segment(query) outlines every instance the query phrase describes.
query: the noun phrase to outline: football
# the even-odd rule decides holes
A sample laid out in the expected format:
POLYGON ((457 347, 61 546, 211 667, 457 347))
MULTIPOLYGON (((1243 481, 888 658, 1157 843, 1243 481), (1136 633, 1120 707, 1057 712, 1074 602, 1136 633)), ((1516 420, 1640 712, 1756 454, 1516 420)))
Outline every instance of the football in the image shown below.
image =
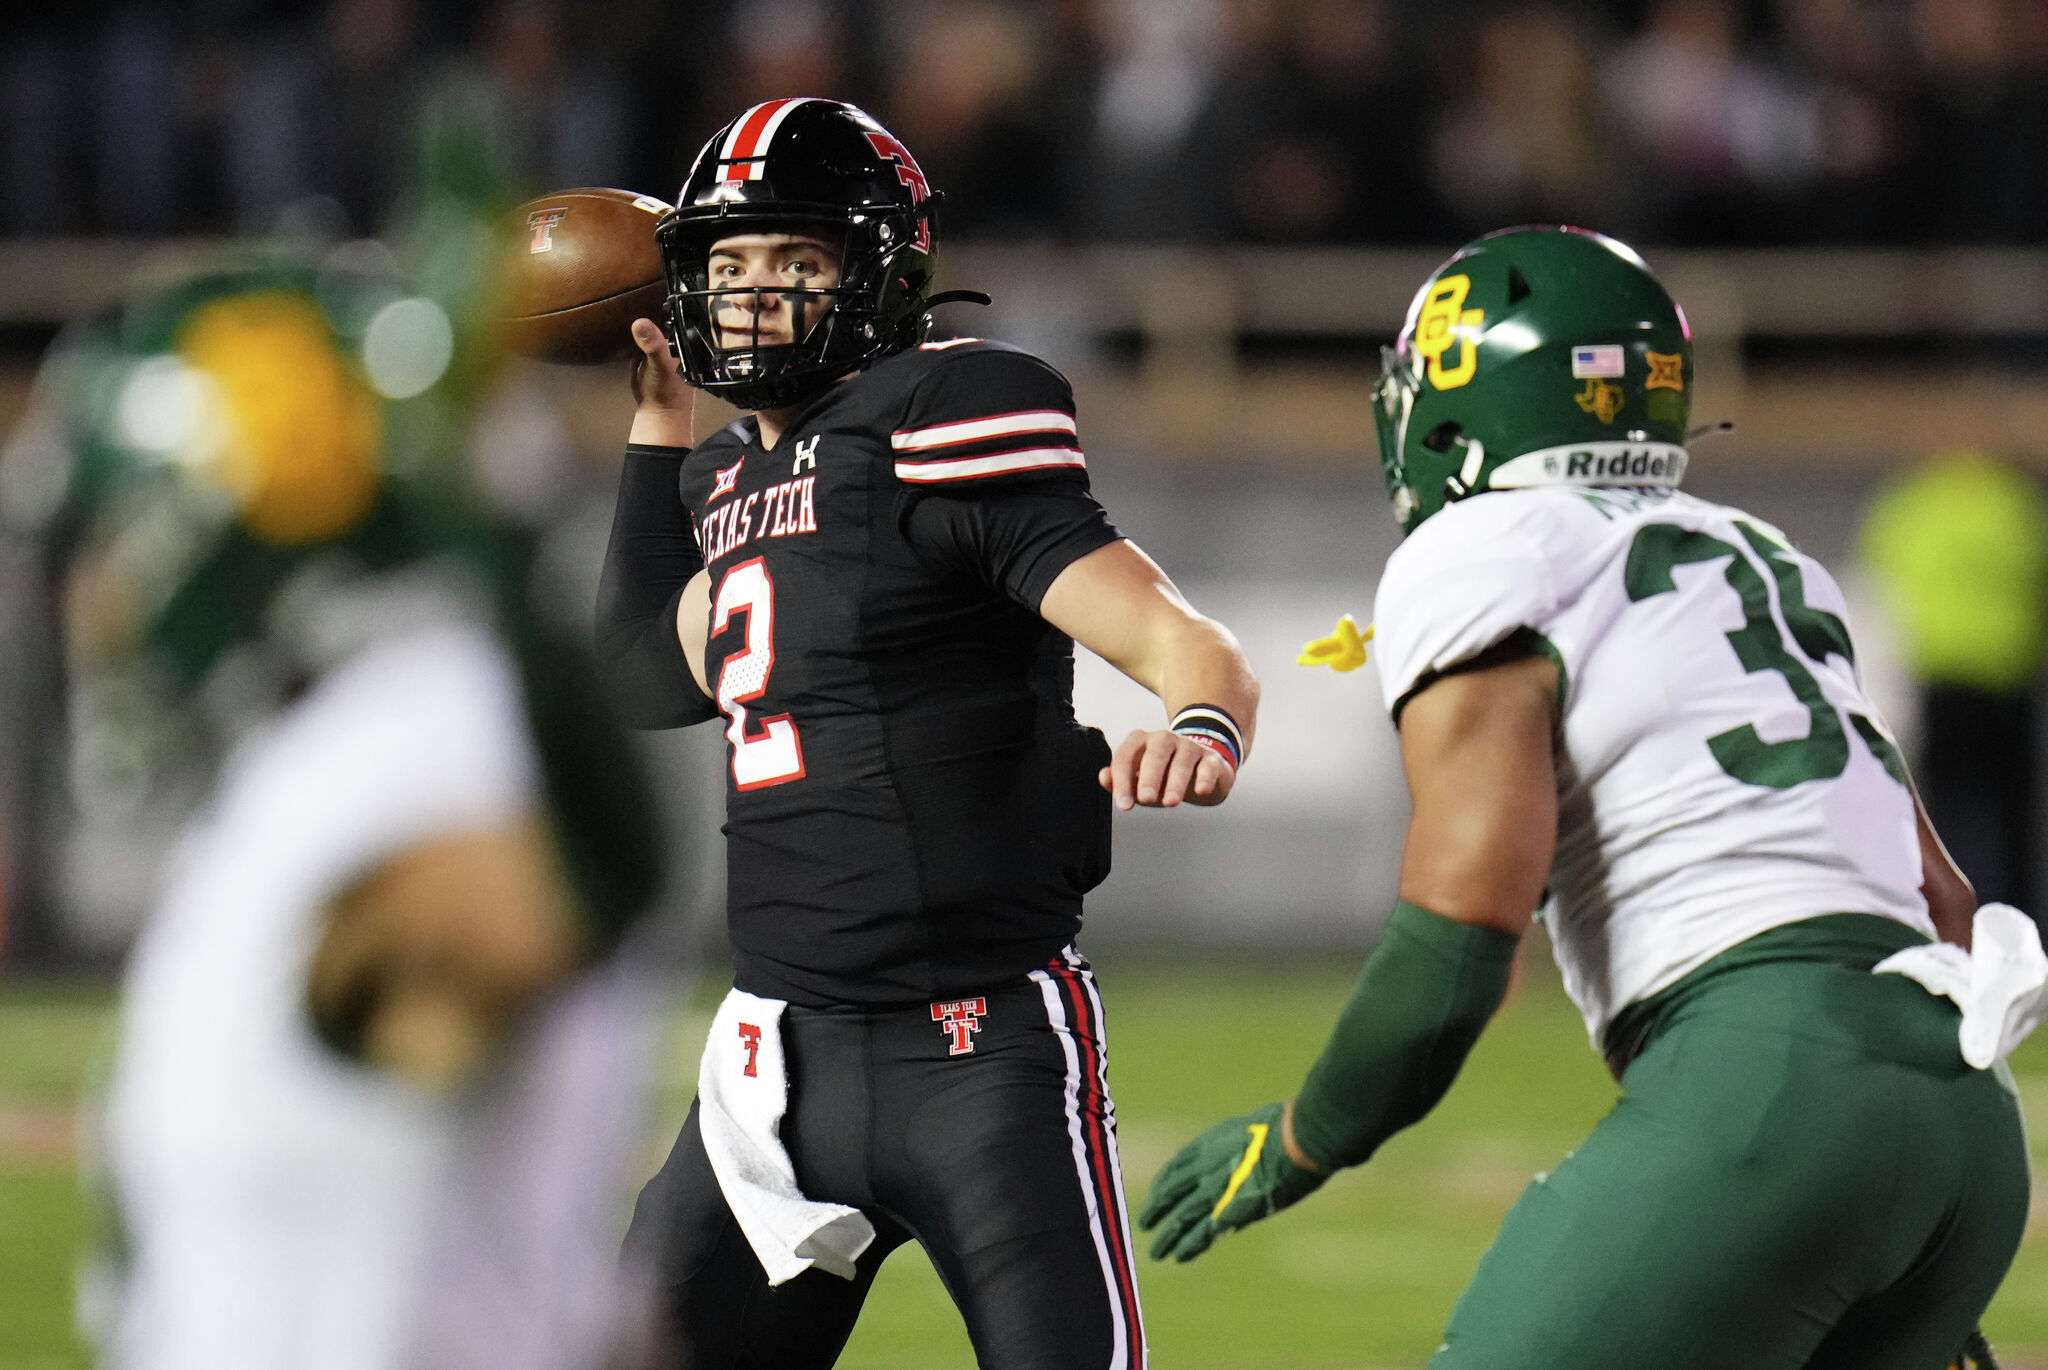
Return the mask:
POLYGON ((532 199, 514 210, 509 228, 502 311, 510 347, 525 355, 554 363, 593 365, 621 359, 636 352, 629 330, 634 318, 660 319, 666 288, 654 231, 657 218, 671 207, 659 199, 620 189, 576 187, 532 199))

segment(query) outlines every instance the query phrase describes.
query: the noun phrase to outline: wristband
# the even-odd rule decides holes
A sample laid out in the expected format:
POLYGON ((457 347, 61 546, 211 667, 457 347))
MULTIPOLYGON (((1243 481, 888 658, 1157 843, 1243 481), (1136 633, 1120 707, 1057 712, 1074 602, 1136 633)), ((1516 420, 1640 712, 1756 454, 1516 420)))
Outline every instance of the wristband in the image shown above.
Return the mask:
POLYGON ((1195 704, 1184 708, 1174 715, 1169 725, 1171 731, 1208 747, 1218 755, 1235 771, 1242 763, 1244 747, 1241 733, 1230 715, 1216 706, 1205 704, 1195 704))

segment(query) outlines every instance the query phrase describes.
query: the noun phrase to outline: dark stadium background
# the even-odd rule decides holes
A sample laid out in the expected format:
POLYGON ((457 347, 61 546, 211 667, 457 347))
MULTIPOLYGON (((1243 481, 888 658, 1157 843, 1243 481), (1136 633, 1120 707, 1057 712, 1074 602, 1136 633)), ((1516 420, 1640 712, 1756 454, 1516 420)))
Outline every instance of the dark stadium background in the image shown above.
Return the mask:
MULTIPOLYGON (((1415 284, 1459 241, 1512 222, 1583 223, 1640 245, 1689 313, 1700 355, 1695 421, 1737 425, 1698 444, 1688 487, 1771 518, 1845 579, 1866 675, 1911 750, 1920 736, 1914 686, 1857 552, 1863 516, 1884 484, 1948 448, 1974 448, 2037 478, 2048 466, 2048 0, 1701 0, 1560 4, 1338 0, 734 0, 730 3, 197 0, 156 6, 102 2, 9 7, 0 19, 0 440, 18 442, 37 360, 61 327, 143 273, 241 235, 351 253, 396 221, 415 188, 412 129, 441 109, 485 113, 503 174, 528 188, 613 184, 668 198, 709 132, 758 98, 812 92, 860 102, 913 148, 943 200, 941 285, 989 290, 992 310, 948 309, 945 325, 1036 349, 1073 377, 1094 482, 1119 523, 1244 640, 1267 686, 1256 759, 1225 810, 1119 818, 1117 872, 1093 903, 1088 937, 1116 1016, 1128 1179, 1134 1192, 1192 1127, 1290 1088, 1390 901, 1405 796, 1373 678, 1296 669, 1293 651, 1347 608, 1363 619, 1395 530, 1380 491, 1366 394, 1415 284)), ((114 981, 167 829, 116 764, 71 774, 34 545, 16 532, 38 492, 0 487, 0 1365, 78 1365, 70 1278, 88 1227, 71 1106, 103 1049, 114 981)), ((1553 1162, 1613 1097, 1535 945, 1520 994, 1440 1117, 1316 1205, 1184 1271, 1149 1271, 1146 1295, 1160 1363, 1226 1367, 1419 1365, 1495 1219, 1530 1173, 1553 1162)), ((544 528, 562 602, 590 604, 629 401, 621 374, 522 365, 472 444, 484 486, 508 509, 544 528)), ((665 906, 681 986, 718 957, 715 733, 650 743, 672 781, 682 861, 665 906)), ((965 1363, 964 1345, 928 1272, 910 1255, 893 1262, 847 1365, 965 1363)), ((2022 1363, 2048 1364, 2048 1212, 2038 1202, 2028 1244, 1987 1326, 2022 1363)), ((1084 661, 1082 712, 1112 731, 1149 718, 1142 694, 1084 661)), ((687 1010, 677 1026, 664 1123, 686 1099, 696 1051, 687 1010)), ((1971 874, 2006 891, 2048 890, 2042 842, 2009 869, 1971 874)), ((2029 1103, 2048 1107, 2048 1052, 2034 1045, 2017 1060, 2029 1103)))

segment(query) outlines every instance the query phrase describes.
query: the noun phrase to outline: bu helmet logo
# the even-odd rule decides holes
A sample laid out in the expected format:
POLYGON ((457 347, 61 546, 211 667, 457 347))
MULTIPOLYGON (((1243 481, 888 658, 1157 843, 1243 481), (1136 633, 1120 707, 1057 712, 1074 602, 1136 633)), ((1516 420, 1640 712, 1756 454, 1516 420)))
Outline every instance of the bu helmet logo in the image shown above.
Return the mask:
POLYGON ((941 1024, 942 1030, 950 1036, 948 1056, 956 1056, 973 1053, 974 1048, 972 1038, 980 1029, 979 1019, 987 1015, 986 998, 977 997, 965 1000, 933 1002, 930 1006, 932 1020, 941 1024))
POLYGON ((1461 274, 1441 278, 1430 287, 1417 318, 1412 346, 1417 355, 1425 361, 1428 381, 1437 390, 1459 388, 1471 381, 1476 369, 1476 348, 1485 311, 1462 308, 1471 284, 1469 277, 1461 274), (1444 356, 1456 348, 1458 358, 1456 366, 1444 366, 1444 356))
POLYGON ((553 246, 552 230, 569 212, 567 207, 552 207, 532 211, 526 220, 533 235, 529 244, 529 254, 536 254, 551 251, 553 246))

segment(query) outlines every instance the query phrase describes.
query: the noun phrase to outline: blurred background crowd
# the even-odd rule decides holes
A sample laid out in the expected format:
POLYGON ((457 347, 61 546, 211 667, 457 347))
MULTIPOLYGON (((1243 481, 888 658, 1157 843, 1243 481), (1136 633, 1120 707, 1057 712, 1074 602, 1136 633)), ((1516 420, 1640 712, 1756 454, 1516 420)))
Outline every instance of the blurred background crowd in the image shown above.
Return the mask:
MULTIPOLYGON (((800 92, 854 99, 900 135, 941 193, 942 283, 988 289, 995 308, 943 310, 938 326, 998 336, 1046 356, 1074 380, 1095 481, 1121 524, 1247 640, 1268 683, 1261 773, 1216 824, 1260 859, 1229 862, 1212 832, 1131 816, 1119 838, 1119 875, 1097 899, 1096 940, 1193 934, 1219 945, 1282 947, 1369 936, 1355 891, 1386 879, 1405 813, 1391 737, 1357 686, 1293 670, 1291 650, 1343 608, 1363 612, 1395 530, 1379 509, 1366 396, 1415 283, 1457 242, 1513 222, 1578 222, 1641 245, 1688 312, 1700 357, 1696 416, 1738 423, 1737 438, 1707 440, 1691 486, 1772 518, 1850 580, 1878 689, 1985 890, 2027 901, 2047 860, 2031 795, 2048 734, 2033 727, 2048 609, 2036 472, 2048 464, 2048 0, 858 0, 199 0, 181 5, 75 0, 0 16, 0 439, 16 454, 34 449, 33 375, 65 323, 114 301, 131 281, 236 242, 284 243, 329 267, 394 269, 436 177, 518 197, 552 187, 607 184, 672 197, 706 136, 755 101, 800 92), (1957 452, 2010 480, 1932 479, 1876 534, 1864 519, 1904 473, 1957 452), (1985 732, 1986 706, 1979 685, 2004 700, 2011 717, 1985 732)), ((119 954, 156 860, 128 770, 73 766, 74 820, 44 782, 63 768, 51 679, 1 626, 0 690, 21 701, 0 729, 0 927, 16 964, 119 954)), ((482 407, 465 455, 500 512, 545 531, 558 602, 586 615, 607 528, 626 398, 612 370, 519 363, 482 407)), ((684 904, 716 941, 716 796, 694 781, 716 738, 673 738, 681 823, 699 835, 684 904)), ((1084 659, 1082 711, 1109 729, 1149 723, 1147 696, 1084 659)), ((32 603, 32 544, 0 542, 0 602, 32 603)), ((0 516, 26 487, 0 473, 0 516)))
POLYGON ((550 0, 200 0, 180 6, 77 0, 9 8, 0 22, 1 233, 145 235, 380 228, 403 181, 401 131, 419 109, 450 100, 495 110, 505 156, 536 185, 615 184, 671 195, 699 142, 734 110, 775 95, 828 92, 868 107, 912 146, 947 199, 947 228, 976 238, 1411 244, 1456 241, 1509 221, 1597 222, 1618 235, 1672 245, 2026 243, 2048 234, 2048 4, 2040 0, 1581 0, 1577 3, 1367 0, 550 0))

